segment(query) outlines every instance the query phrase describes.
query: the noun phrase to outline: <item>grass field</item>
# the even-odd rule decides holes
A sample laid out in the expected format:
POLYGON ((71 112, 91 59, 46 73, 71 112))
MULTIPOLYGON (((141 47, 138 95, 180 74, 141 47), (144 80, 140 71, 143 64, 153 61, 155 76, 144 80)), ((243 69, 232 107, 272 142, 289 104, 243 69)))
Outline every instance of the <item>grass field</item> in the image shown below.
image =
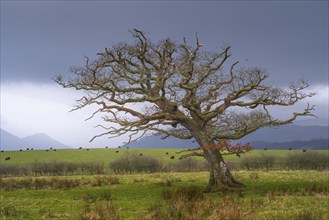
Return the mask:
MULTIPOLYGON (((328 204, 329 195, 328 172, 304 171, 285 172, 281 171, 273 172, 255 172, 240 171, 233 174, 248 186, 237 191, 205 194, 198 194, 206 184, 208 176, 208 172, 192 173, 165 173, 110 176, 118 181, 112 183, 103 184, 97 184, 97 176, 92 176, 52 177, 39 177, 28 179, 32 182, 42 179, 50 185, 45 184, 43 189, 26 189, 1 191, 1 219, 100 219, 100 215, 108 219, 187 219, 192 215, 198 219, 216 219, 220 216, 224 219, 329 219, 328 204), (66 180, 74 180, 80 184, 75 186, 65 185, 50 186, 55 179, 58 182, 66 180), (190 197, 189 193, 197 194, 198 198, 190 197), (195 209, 199 212, 194 213, 195 209)), ((23 181, 28 182, 26 178, 2 178, 2 185, 23 181)))
MULTIPOLYGON (((164 219, 245 219, 256 220, 281 219, 312 220, 318 219, 329 220, 329 170, 314 171, 310 170, 288 171, 275 170, 267 172, 263 171, 234 171, 233 174, 247 187, 231 191, 208 193, 202 193, 208 181, 208 172, 197 172, 179 173, 175 172, 165 173, 118 175, 87 175, 57 176, 48 176, 0 177, 0 219, 65 219, 70 220, 81 219, 164 219)), ((112 149, 73 149, 50 151, 41 150, 27 151, 7 151, 0 154, 1 165, 8 164, 23 166, 27 166, 36 162, 74 162, 99 161, 107 164, 127 154, 140 154, 162 158, 164 162, 172 161, 169 156, 175 156, 175 162, 179 156, 177 149, 112 149), (4 160, 10 156, 11 160, 4 160)), ((259 156, 264 154, 282 157, 292 154, 302 153, 299 151, 269 150, 256 150, 247 154, 247 156, 259 156)), ((234 155, 224 156, 227 161, 239 161, 238 157, 234 155)), ((329 151, 314 151, 327 155, 329 151)))
MULTIPOLYGON (((52 150, 48 151, 43 150, 23 151, 7 151, 0 153, 0 159, 1 163, 16 164, 29 164, 39 160, 39 162, 46 161, 71 162, 76 162, 97 161, 101 162, 108 163, 116 159, 121 157, 126 154, 138 154, 142 153, 146 156, 154 156, 161 157, 165 161, 169 161, 171 156, 175 156, 176 159, 185 153, 179 154, 175 153, 181 151, 180 149, 159 149, 153 148, 129 149, 123 148, 119 149, 107 148, 109 149, 94 148, 96 149, 91 148, 88 152, 86 149, 59 149, 55 151, 52 150), (11 160, 5 161, 5 157, 11 157, 11 160), (165 155, 167 151, 170 155, 165 155), (120 151, 117 154, 116 151, 120 151)), ((282 157, 286 155, 291 153, 302 152, 301 150, 294 150, 290 151, 286 150, 255 150, 241 155, 242 157, 247 156, 256 156, 265 153, 270 154, 274 156, 282 157)), ((235 155, 228 155, 223 157, 227 160, 233 161, 237 161, 240 159, 235 155)), ((326 154, 329 156, 329 150, 314 150, 314 152, 319 152, 322 154, 326 154)))

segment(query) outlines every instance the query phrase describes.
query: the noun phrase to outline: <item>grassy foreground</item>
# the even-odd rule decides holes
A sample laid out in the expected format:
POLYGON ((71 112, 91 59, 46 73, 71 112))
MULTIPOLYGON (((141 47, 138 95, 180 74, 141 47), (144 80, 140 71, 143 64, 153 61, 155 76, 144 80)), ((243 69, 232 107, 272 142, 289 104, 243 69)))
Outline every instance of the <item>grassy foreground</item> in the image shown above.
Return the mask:
POLYGON ((329 172, 307 171, 276 171, 270 172, 240 171, 233 174, 248 186, 238 191, 203 194, 202 190, 206 185, 208 178, 208 172, 192 173, 163 173, 108 176, 77 176, 55 177, 10 177, 1 179, 1 198, 0 219, 7 219, 138 219, 329 219, 329 172))

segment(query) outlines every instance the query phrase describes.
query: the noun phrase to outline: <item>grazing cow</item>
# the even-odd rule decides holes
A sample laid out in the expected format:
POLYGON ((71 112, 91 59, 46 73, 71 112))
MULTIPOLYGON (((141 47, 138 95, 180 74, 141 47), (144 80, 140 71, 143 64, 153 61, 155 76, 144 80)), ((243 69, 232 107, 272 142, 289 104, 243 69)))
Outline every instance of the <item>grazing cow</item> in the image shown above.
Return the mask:
POLYGON ((4 150, 1 150, 1 152, 4 152, 4 150))
POLYGON ((306 149, 304 149, 303 152, 306 152, 306 149))
POLYGON ((168 151, 167 153, 166 151, 166 155, 169 155, 168 151))
POLYGON ((33 148, 29 149, 32 150, 33 150, 33 148))
POLYGON ((79 147, 79 149, 82 149, 82 147, 79 147))
POLYGON ((26 148, 26 150, 29 150, 29 148, 26 148))
POLYGON ((175 159, 175 156, 171 156, 170 159, 175 159))
POLYGON ((22 151, 22 149, 18 150, 21 151, 22 151))
POLYGON ((51 150, 54 148, 50 147, 50 151, 51 150))
POLYGON ((118 148, 121 148, 121 146, 118 146, 118 148))
POLYGON ((5 159, 6 161, 12 159, 10 157, 6 157, 5 159))
POLYGON ((104 147, 107 148, 108 148, 108 146, 104 147))
POLYGON ((139 156, 143 156, 142 152, 141 154, 140 152, 139 156))
POLYGON ((53 150, 56 151, 56 149, 53 150))
POLYGON ((115 153, 119 153, 119 151, 115 151, 115 153))
POLYGON ((85 149, 88 151, 89 151, 89 149, 85 149))
POLYGON ((267 148, 264 148, 264 150, 267 150, 267 148))
POLYGON ((50 150, 46 149, 46 153, 47 152, 50 150))
POLYGON ((292 148, 289 148, 289 150, 292 150, 292 148))

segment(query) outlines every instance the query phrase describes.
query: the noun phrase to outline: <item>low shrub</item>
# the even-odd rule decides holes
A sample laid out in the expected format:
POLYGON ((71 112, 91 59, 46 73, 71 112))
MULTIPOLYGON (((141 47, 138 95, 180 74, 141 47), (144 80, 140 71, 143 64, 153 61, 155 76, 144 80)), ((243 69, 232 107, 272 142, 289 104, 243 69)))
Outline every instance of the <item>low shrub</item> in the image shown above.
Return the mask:
POLYGON ((307 152, 290 154, 283 158, 282 163, 285 169, 294 170, 323 170, 329 169, 329 159, 328 154, 322 154, 315 152, 309 151, 307 152))
POLYGON ((179 200, 181 199, 189 201, 196 200, 203 198, 204 195, 202 190, 199 188, 195 186, 190 186, 186 187, 181 187, 174 189, 166 190, 162 192, 162 199, 167 200, 179 200))
POLYGON ((67 162, 59 162, 55 161, 49 162, 44 162, 36 161, 38 162, 34 162, 31 166, 31 171, 36 175, 50 175, 54 176, 59 175, 64 175, 73 174, 79 169, 78 164, 67 162))
POLYGON ((84 203, 85 203, 83 212, 80 216, 80 220, 106 220, 110 219, 112 220, 116 220, 120 219, 117 211, 117 207, 113 203, 111 194, 108 190, 107 192, 95 193, 87 193, 83 198, 84 203))
POLYGON ((110 163, 110 169, 114 171, 114 172, 118 174, 127 173, 148 173, 161 172, 163 167, 163 164, 161 159, 154 157, 148 156, 130 155, 126 155, 110 163))
POLYGON ((239 206, 234 199, 230 196, 225 198, 221 201, 214 202, 209 196, 205 196, 202 190, 194 186, 190 186, 186 187, 182 187, 177 189, 172 189, 164 191, 160 201, 149 209, 149 213, 144 217, 145 220, 166 219, 232 219, 236 220, 243 219, 247 214, 242 211, 239 206))
POLYGON ((166 177, 161 179, 159 180, 161 181, 158 181, 157 180, 156 185, 161 186, 172 186, 173 183, 181 182, 182 181, 181 178, 177 177, 166 177))
POLYGON ((94 203, 94 202, 103 200, 106 201, 110 201, 112 198, 111 192, 109 191, 105 191, 107 192, 95 193, 89 192, 85 194, 84 194, 82 198, 84 202, 89 203, 94 203))
POLYGON ((90 174, 94 175, 95 174, 105 174, 105 167, 103 162, 93 161, 95 162, 86 162, 78 163, 77 165, 79 169, 81 169, 82 172, 80 173, 90 174))
POLYGON ((274 166, 277 159, 275 156, 267 154, 263 154, 259 156, 254 156, 252 157, 248 156, 241 158, 241 160, 240 165, 242 169, 253 170, 264 170, 264 169, 268 171, 271 169, 274 169, 274 166))
POLYGON ((8 191, 24 189, 32 189, 34 186, 34 182, 32 178, 28 177, 20 179, 10 179, 12 178, 6 179, 8 178, 4 179, 0 178, 0 190, 4 191, 8 191))
POLYGON ((25 166, 10 164, 1 164, 0 162, 0 176, 26 176, 31 174, 29 167, 25 166))
POLYGON ((108 219, 114 220, 118 220, 120 219, 118 214, 117 213, 117 209, 115 205, 114 205, 112 201, 105 201, 107 202, 101 201, 103 202, 98 202, 90 204, 86 204, 84 208, 84 212, 81 214, 80 219, 83 220, 110 220, 108 219))
POLYGON ((259 179, 259 177, 258 173, 254 172, 253 172, 249 174, 249 177, 252 179, 259 179))
POLYGON ((93 179, 93 181, 91 183, 92 186, 96 186, 109 185, 119 184, 119 181, 117 177, 107 176, 95 176, 93 179))
POLYGON ((66 189, 76 187, 81 185, 81 183, 79 179, 74 179, 62 178, 58 178, 54 177, 53 179, 52 177, 48 183, 48 187, 50 187, 52 189, 66 189))
POLYGON ((22 216, 26 216, 27 214, 28 213, 24 210, 21 210, 19 209, 15 206, 11 204, 1 204, 0 211, 0 218, 3 219, 18 219, 22 216))
POLYGON ((322 216, 315 212, 311 210, 303 209, 304 210, 299 210, 295 215, 294 220, 318 220, 325 219, 322 216))
POLYGON ((92 178, 69 178, 53 177, 21 178, 0 178, 0 190, 5 191, 9 191, 25 189, 27 190, 50 189, 66 189, 81 186, 99 186, 108 185, 119 184, 119 181, 117 177, 109 176, 95 176, 92 178))
POLYGON ((105 174, 105 168, 104 163, 96 161, 92 162, 82 162, 78 163, 70 162, 61 162, 53 161, 51 162, 34 162, 31 167, 31 172, 35 174, 36 175, 50 175, 54 176, 63 175, 84 174, 88 175, 92 174, 105 174))
POLYGON ((190 158, 186 158, 179 160, 175 161, 171 162, 173 161, 168 162, 166 170, 168 171, 179 172, 192 172, 207 171, 208 169, 208 165, 206 161, 204 160, 199 160, 192 158, 188 157, 190 158))
POLYGON ((327 184, 321 184, 316 181, 312 181, 314 182, 309 183, 306 187, 305 191, 306 195, 321 194, 325 195, 329 195, 329 185, 327 184))

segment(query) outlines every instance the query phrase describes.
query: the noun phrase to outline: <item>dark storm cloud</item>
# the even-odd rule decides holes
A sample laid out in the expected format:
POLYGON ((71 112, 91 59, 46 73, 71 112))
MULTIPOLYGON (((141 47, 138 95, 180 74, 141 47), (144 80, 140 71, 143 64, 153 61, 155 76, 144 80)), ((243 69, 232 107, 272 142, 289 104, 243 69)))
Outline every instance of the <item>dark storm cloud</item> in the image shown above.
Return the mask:
POLYGON ((103 48, 120 41, 129 41, 130 35, 127 30, 134 28, 139 28, 149 33, 149 37, 155 41, 168 36, 172 37, 178 41, 184 36, 193 41, 196 32, 207 49, 215 49, 227 42, 233 46, 234 59, 250 59, 243 65, 255 65, 267 68, 273 81, 280 83, 305 78, 313 84, 328 84, 328 2, 324 1, 252 2, 215 2, 211 1, 201 2, 172 2, 158 2, 138 1, 134 2, 88 1, 33 1, 12 1, 1 1, 1 81, 12 81, 51 82, 51 78, 58 73, 66 73, 70 66, 83 64, 83 54, 92 57, 103 48))

